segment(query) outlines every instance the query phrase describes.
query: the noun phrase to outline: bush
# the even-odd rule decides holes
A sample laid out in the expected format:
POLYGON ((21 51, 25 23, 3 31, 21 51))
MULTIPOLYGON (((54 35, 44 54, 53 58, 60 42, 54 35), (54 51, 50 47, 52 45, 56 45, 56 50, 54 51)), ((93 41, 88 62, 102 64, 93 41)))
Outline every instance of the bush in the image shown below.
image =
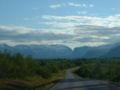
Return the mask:
POLYGON ((86 77, 98 79, 104 79, 118 82, 119 80, 120 82, 120 71, 119 73, 120 67, 120 59, 116 58, 118 59, 113 59, 107 60, 107 61, 103 59, 101 60, 102 59, 98 60, 100 59, 96 60, 93 60, 89 61, 89 60, 85 62, 80 65, 81 68, 80 69, 76 71, 76 73, 83 77, 86 77))
POLYGON ((30 57, 25 57, 22 55, 21 54, 11 55, 8 53, 0 53, 0 78, 24 78, 30 76, 28 77, 32 76, 30 77, 36 76, 40 76, 44 78, 48 78, 51 77, 52 74, 57 73, 61 70, 66 69, 72 66, 72 63, 70 61, 66 60, 37 60, 33 59, 30 57))

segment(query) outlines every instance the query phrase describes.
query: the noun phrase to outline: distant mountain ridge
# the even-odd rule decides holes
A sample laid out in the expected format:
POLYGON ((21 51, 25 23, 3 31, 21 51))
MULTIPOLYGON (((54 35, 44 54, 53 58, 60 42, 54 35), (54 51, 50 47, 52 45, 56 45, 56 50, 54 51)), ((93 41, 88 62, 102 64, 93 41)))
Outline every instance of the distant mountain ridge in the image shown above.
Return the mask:
POLYGON ((50 59, 48 58, 52 59, 50 58, 68 58, 72 51, 69 47, 61 45, 19 45, 11 47, 7 45, 3 44, 4 45, 0 45, 0 51, 4 52, 5 51, 9 52, 13 54, 20 53, 23 55, 28 56, 32 56, 34 58, 42 58, 42 59, 46 58, 50 59))
POLYGON ((33 58, 48 59, 66 58, 76 59, 79 58, 92 58, 107 57, 120 57, 120 43, 116 43, 118 44, 105 45, 96 47, 91 47, 87 46, 74 48, 73 50, 70 48, 66 46, 62 45, 24 45, 10 46, 5 44, 1 44, 0 47, 0 51, 2 52, 6 51, 12 54, 20 53, 25 56, 32 56, 33 58))

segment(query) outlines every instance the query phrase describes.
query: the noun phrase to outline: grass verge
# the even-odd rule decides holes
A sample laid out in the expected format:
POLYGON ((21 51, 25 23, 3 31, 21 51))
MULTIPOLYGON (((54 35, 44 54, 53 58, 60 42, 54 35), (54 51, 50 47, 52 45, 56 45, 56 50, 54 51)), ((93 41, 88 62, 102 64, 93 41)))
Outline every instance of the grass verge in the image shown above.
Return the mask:
POLYGON ((46 79, 39 76, 27 77, 24 79, 1 79, 0 82, 0 90, 48 90, 56 83, 63 78, 64 78, 65 70, 63 71, 58 72, 60 73, 54 74, 53 74, 51 78, 48 78, 46 79))

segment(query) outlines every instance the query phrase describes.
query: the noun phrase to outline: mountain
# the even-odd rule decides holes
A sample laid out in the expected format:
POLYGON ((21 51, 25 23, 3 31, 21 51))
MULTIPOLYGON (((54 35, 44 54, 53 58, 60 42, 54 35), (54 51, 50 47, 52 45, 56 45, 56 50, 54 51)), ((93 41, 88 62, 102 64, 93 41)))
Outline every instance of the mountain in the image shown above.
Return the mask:
POLYGON ((0 51, 3 51, 1 52, 5 51, 9 52, 13 54, 20 53, 25 56, 32 56, 34 58, 44 58, 48 59, 55 58, 68 58, 72 52, 72 50, 70 48, 63 45, 19 45, 12 47, 11 47, 7 45, 0 45, 0 51))
POLYGON ((7 52, 5 51, 9 52, 12 51, 13 48, 9 46, 6 44, 1 44, 0 47, 0 51, 3 52, 7 52))
POLYGON ((103 46, 95 47, 91 47, 85 46, 87 47, 81 47, 75 48, 73 52, 72 53, 72 58, 95 58, 100 57, 107 53, 111 48, 112 47, 103 46))
POLYGON ((34 58, 47 59, 66 58, 70 58, 74 59, 81 58, 92 58, 107 57, 120 57, 120 43, 115 43, 117 44, 103 45, 104 46, 91 47, 87 46, 74 48, 74 50, 73 50, 70 48, 66 46, 62 45, 21 45, 13 46, 9 46, 5 44, 1 44, 0 47, 0 51, 2 52, 6 51, 11 53, 12 54, 20 53, 25 56, 32 56, 34 58))
POLYGON ((43 58, 69 58, 67 57, 71 54, 72 50, 68 47, 61 45, 41 45, 37 46, 39 45, 33 45, 35 46, 31 46, 31 50, 34 51, 34 56, 32 57, 43 58))
POLYGON ((108 57, 120 57, 120 45, 118 46, 117 46, 111 49, 108 53, 103 56, 108 57))
POLYGON ((90 50, 90 47, 86 46, 84 47, 78 47, 74 49, 72 53, 71 58, 83 58, 86 53, 90 50))
POLYGON ((107 46, 105 45, 106 46, 93 47, 91 47, 87 53, 82 57, 87 58, 97 58, 101 57, 105 54, 109 52, 109 50, 113 47, 108 45, 107 46))

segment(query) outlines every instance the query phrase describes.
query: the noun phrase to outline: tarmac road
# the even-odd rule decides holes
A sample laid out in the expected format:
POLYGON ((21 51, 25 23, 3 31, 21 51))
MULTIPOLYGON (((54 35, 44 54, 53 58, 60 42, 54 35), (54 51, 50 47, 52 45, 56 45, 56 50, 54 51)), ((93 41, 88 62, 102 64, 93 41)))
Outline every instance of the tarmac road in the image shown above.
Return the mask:
POLYGON ((118 87, 115 85, 108 84, 107 82, 99 80, 95 80, 85 79, 81 79, 77 77, 77 76, 73 74, 71 69, 70 69, 66 71, 65 78, 57 83, 55 83, 57 84, 53 86, 50 90, 120 90, 120 87, 118 87))

